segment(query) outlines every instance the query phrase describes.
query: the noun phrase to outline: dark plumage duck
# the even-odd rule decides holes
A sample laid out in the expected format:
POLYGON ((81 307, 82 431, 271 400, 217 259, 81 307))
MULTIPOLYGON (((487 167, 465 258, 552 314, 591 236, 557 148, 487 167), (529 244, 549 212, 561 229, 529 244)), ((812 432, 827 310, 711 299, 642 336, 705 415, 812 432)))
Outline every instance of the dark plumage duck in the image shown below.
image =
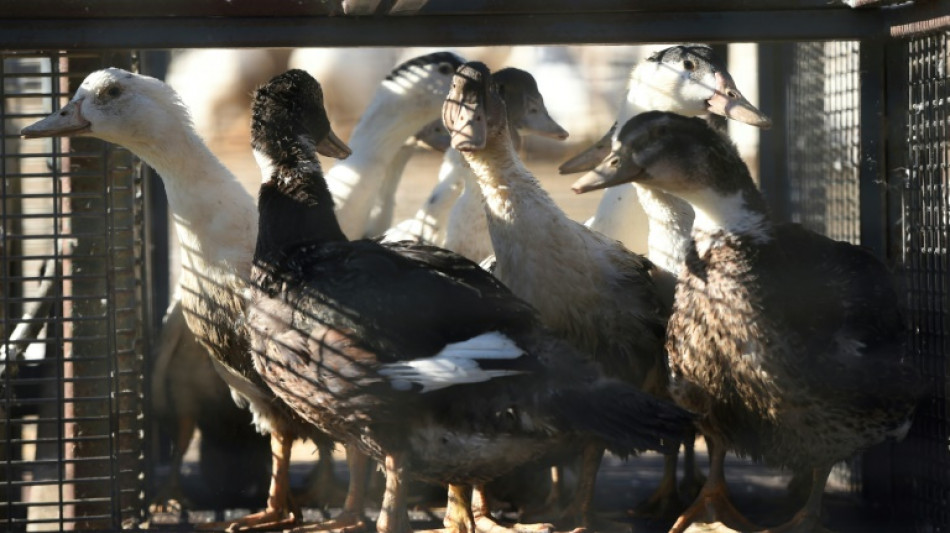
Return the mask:
MULTIPOLYGON (((248 317, 255 368, 273 391, 300 415, 341 441, 353 443, 386 465, 386 491, 377 527, 381 531, 409 531, 405 486, 407 475, 425 480, 466 485, 483 483, 554 448, 594 437, 623 448, 668 448, 675 445, 691 415, 624 384, 606 379, 596 367, 541 327, 534 310, 473 262, 435 247, 347 240, 334 217, 332 200, 313 150, 329 130, 318 83, 303 71, 288 71, 257 90, 253 107, 252 138, 258 158, 270 172, 259 193, 259 236, 254 259, 255 282, 248 317)), ((462 502, 458 515, 446 517, 455 528, 475 530, 469 502, 462 502)))
POLYGON ((701 428, 709 443, 711 462, 709 479, 696 502, 671 529, 676 533, 711 510, 705 518, 744 528, 752 527, 729 503, 723 475, 723 459, 727 450, 799 471, 812 471, 813 483, 806 506, 784 525, 770 531, 811 531, 818 526, 822 492, 832 465, 888 437, 902 437, 909 428, 911 414, 919 394, 919 378, 901 357, 905 331, 895 290, 886 267, 865 249, 815 234, 796 225, 775 225, 770 219, 765 203, 732 143, 700 120, 654 111, 637 116, 624 125, 609 157, 574 186, 580 188, 634 181, 675 194, 690 203, 696 212, 692 240, 677 285, 673 314, 667 330, 673 397, 682 405, 701 414, 701 428))

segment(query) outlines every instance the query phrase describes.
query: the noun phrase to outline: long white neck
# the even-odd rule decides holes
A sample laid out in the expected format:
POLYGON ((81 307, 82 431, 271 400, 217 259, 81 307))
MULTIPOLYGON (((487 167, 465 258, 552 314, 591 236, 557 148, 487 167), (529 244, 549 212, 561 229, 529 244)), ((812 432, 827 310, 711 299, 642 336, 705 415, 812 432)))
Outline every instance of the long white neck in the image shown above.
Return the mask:
MULTIPOLYGON (((508 143, 489 142, 484 150, 464 154, 477 178, 483 196, 489 231, 497 260, 494 274, 517 294, 540 309, 553 310, 570 306, 541 304, 548 298, 554 297, 552 288, 568 282, 577 290, 588 282, 570 283, 569 278, 574 275, 588 279, 593 273, 584 269, 573 269, 570 265, 587 262, 588 242, 581 233, 588 230, 569 218, 555 203, 533 175, 527 170, 508 143)), ((545 316, 545 321, 560 322, 559 318, 545 316)))
POLYGON ((648 229, 648 239, 647 256, 658 268, 676 275, 684 260, 691 237, 694 215, 692 207, 685 201, 677 197, 659 190, 637 184, 635 184, 638 199, 647 217, 648 229))
POLYGON ((376 202, 380 187, 386 176, 386 169, 408 138, 437 116, 431 114, 407 112, 400 104, 404 97, 383 84, 355 127, 348 143, 353 152, 349 158, 337 162, 326 174, 326 179, 334 200, 336 213, 342 229, 349 239, 363 238, 367 228, 369 214, 376 202))
POLYGON ((483 198, 483 193, 474 172, 457 149, 449 149, 444 156, 444 163, 452 167, 450 173, 454 179, 460 179, 463 185, 463 189, 456 202, 452 205, 446 221, 442 246, 478 263, 494 253, 483 198))
POLYGON ((762 211, 751 207, 741 191, 728 194, 718 193, 707 189, 686 193, 683 197, 692 205, 695 212, 695 219, 693 225, 693 234, 697 242, 697 249, 700 254, 704 253, 710 244, 709 237, 722 233, 747 238, 754 242, 768 242, 772 237, 772 227, 767 215, 762 211))
POLYGON ((211 152, 191 128, 181 125, 179 131, 164 131, 151 142, 128 141, 124 144, 158 172, 163 180, 181 248, 183 266, 202 273, 210 265, 231 270, 242 277, 248 277, 257 235, 257 219, 254 199, 238 181, 211 152))

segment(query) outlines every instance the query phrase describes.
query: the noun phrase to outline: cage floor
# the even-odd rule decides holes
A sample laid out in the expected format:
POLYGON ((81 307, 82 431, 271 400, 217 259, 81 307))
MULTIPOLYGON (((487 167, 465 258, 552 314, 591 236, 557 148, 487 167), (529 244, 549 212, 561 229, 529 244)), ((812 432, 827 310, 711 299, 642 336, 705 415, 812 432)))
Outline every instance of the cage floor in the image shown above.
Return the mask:
MULTIPOLYGON (((610 531, 632 531, 636 533, 666 533, 673 520, 653 520, 630 516, 629 509, 646 499, 658 484, 663 472, 663 457, 655 453, 648 453, 639 457, 623 460, 607 454, 598 477, 595 496, 595 506, 598 518, 617 527, 609 527, 610 531)), ((795 511, 786 500, 786 487, 791 475, 731 455, 727 460, 727 477, 735 505, 755 522, 767 525, 781 523, 795 511)), ((823 510, 823 526, 839 533, 902 533, 914 530, 913 525, 900 523, 886 516, 866 503, 841 480, 833 475, 826 486, 823 510)), ((163 513, 150 516, 149 529, 163 531, 196 531, 204 523, 235 519, 257 509, 237 508, 221 509, 193 509, 178 513, 163 513)), ((414 530, 441 528, 445 499, 443 490, 437 487, 418 486, 414 492, 410 516, 414 530)), ((183 490, 198 502, 202 497, 197 465, 192 454, 183 470, 183 490)), ((292 483, 296 490, 304 485, 313 463, 295 460, 291 470, 292 483)), ((318 521, 336 515, 340 510, 337 506, 323 509, 304 508, 304 521, 318 521)), ((334 463, 337 478, 342 482, 346 479, 346 467, 342 454, 336 454, 334 463)), ((705 472, 708 464, 704 448, 700 439, 697 448, 698 465, 705 472)), ((313 453, 306 444, 295 445, 295 459, 313 453)), ((379 508, 366 508, 368 518, 375 520, 379 508)))

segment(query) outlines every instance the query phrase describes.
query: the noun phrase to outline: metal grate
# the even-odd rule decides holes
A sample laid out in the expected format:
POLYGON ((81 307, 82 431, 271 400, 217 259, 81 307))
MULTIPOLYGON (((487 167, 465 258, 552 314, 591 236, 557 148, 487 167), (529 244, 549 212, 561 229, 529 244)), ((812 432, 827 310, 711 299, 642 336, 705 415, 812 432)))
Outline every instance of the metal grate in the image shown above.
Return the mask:
POLYGON ((821 43, 800 43, 793 47, 793 71, 789 83, 789 98, 786 114, 789 126, 788 167, 791 220, 834 239, 860 243, 859 183, 860 145, 860 99, 859 74, 860 44, 851 40, 821 43))
POLYGON ((904 192, 903 212, 904 232, 904 269, 906 274, 908 315, 911 322, 912 340, 912 355, 929 383, 931 394, 920 404, 908 443, 908 462, 912 471, 913 510, 919 531, 950 531, 950 457, 947 450, 948 440, 947 355, 950 351, 950 328, 948 324, 948 307, 950 283, 950 265, 948 261, 948 228, 950 213, 948 184, 950 157, 950 77, 947 73, 950 50, 947 33, 912 39, 904 45, 909 55, 909 105, 907 139, 907 179, 904 192))
POLYGON ((5 531, 116 529, 136 524, 143 518, 143 443, 145 319, 143 195, 140 164, 127 152, 93 139, 19 139, 19 129, 62 106, 87 71, 120 61, 129 62, 130 54, 63 55, 54 53, 2 55, 3 126, 0 237, 0 329, 2 333, 0 381, 0 527, 5 531))

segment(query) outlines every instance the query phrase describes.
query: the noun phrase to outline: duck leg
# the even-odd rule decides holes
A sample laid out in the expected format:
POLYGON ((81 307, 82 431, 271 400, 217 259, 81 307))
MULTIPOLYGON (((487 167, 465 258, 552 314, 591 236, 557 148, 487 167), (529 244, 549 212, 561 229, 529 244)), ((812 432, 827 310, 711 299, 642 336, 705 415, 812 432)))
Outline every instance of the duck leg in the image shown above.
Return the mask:
POLYGON ((272 474, 266 510, 249 515, 232 522, 203 524, 197 527, 203 530, 218 530, 224 528, 230 532, 253 530, 276 529, 282 529, 294 525, 300 517, 300 511, 292 501, 290 493, 289 471, 290 453, 294 437, 274 430, 270 437, 272 456, 272 474))
POLYGON ((683 478, 679 486, 679 491, 681 495, 689 500, 695 498, 704 484, 706 479, 697 466, 695 450, 696 430, 691 428, 688 432, 683 444, 683 460, 684 458, 683 478))
POLYGON ((387 454, 385 461, 385 467, 386 481, 384 495, 382 504, 377 522, 377 533, 412 533, 407 506, 407 486, 404 479, 404 467, 405 459, 403 453, 387 454))
POLYGON ((710 459, 709 475, 704 485, 696 499, 678 518, 668 533, 683 533, 691 523, 701 520, 708 522, 721 522, 727 526, 743 531, 754 531, 760 529, 754 525, 739 512, 730 501, 724 474, 724 462, 727 448, 717 439, 706 436, 710 459))
POLYGON ((446 511, 443 523, 448 532, 457 533, 475 533, 476 529, 475 520, 472 511, 472 504, 471 497, 472 487, 468 485, 449 484, 448 489, 448 499, 446 511))
POLYGON ((324 531, 333 531, 337 533, 352 533, 365 530, 367 525, 364 515, 367 480, 370 462, 369 457, 353 445, 346 444, 346 455, 349 472, 349 484, 343 507, 340 513, 333 519, 315 524, 308 524, 294 529, 292 533, 298 533, 324 531))
POLYGON ((583 449, 577 489, 574 498, 567 510, 566 517, 573 526, 587 528, 592 527, 592 509, 594 492, 597 475, 605 450, 600 444, 586 444, 583 449))
POLYGON ((184 456, 193 438, 197 424, 195 418, 188 416, 180 416, 177 421, 177 432, 172 453, 169 476, 158 492, 149 509, 149 513, 180 513, 187 506, 181 486, 181 470, 184 456))
POLYGON ((830 467, 818 467, 813 469, 811 489, 804 507, 799 511, 787 522, 781 525, 765 530, 759 533, 812 533, 818 531, 825 531, 819 524, 821 509, 821 504, 825 486, 830 472, 830 467))
POLYGON ((308 476, 305 491, 295 496, 296 501, 303 507, 315 507, 319 508, 336 507, 345 501, 346 491, 334 473, 333 450, 334 446, 331 441, 317 443, 318 455, 318 461, 308 476))
POLYGON ((499 524, 491 517, 489 504, 484 485, 475 486, 470 506, 474 520, 475 532, 480 533, 554 533, 554 525, 545 523, 529 524, 515 524, 510 527, 506 527, 499 524))
POLYGON ((683 506, 677 491, 677 470, 678 452, 664 454, 664 472, 660 484, 650 496, 633 510, 628 513, 634 516, 658 518, 674 515, 682 510, 683 506))

